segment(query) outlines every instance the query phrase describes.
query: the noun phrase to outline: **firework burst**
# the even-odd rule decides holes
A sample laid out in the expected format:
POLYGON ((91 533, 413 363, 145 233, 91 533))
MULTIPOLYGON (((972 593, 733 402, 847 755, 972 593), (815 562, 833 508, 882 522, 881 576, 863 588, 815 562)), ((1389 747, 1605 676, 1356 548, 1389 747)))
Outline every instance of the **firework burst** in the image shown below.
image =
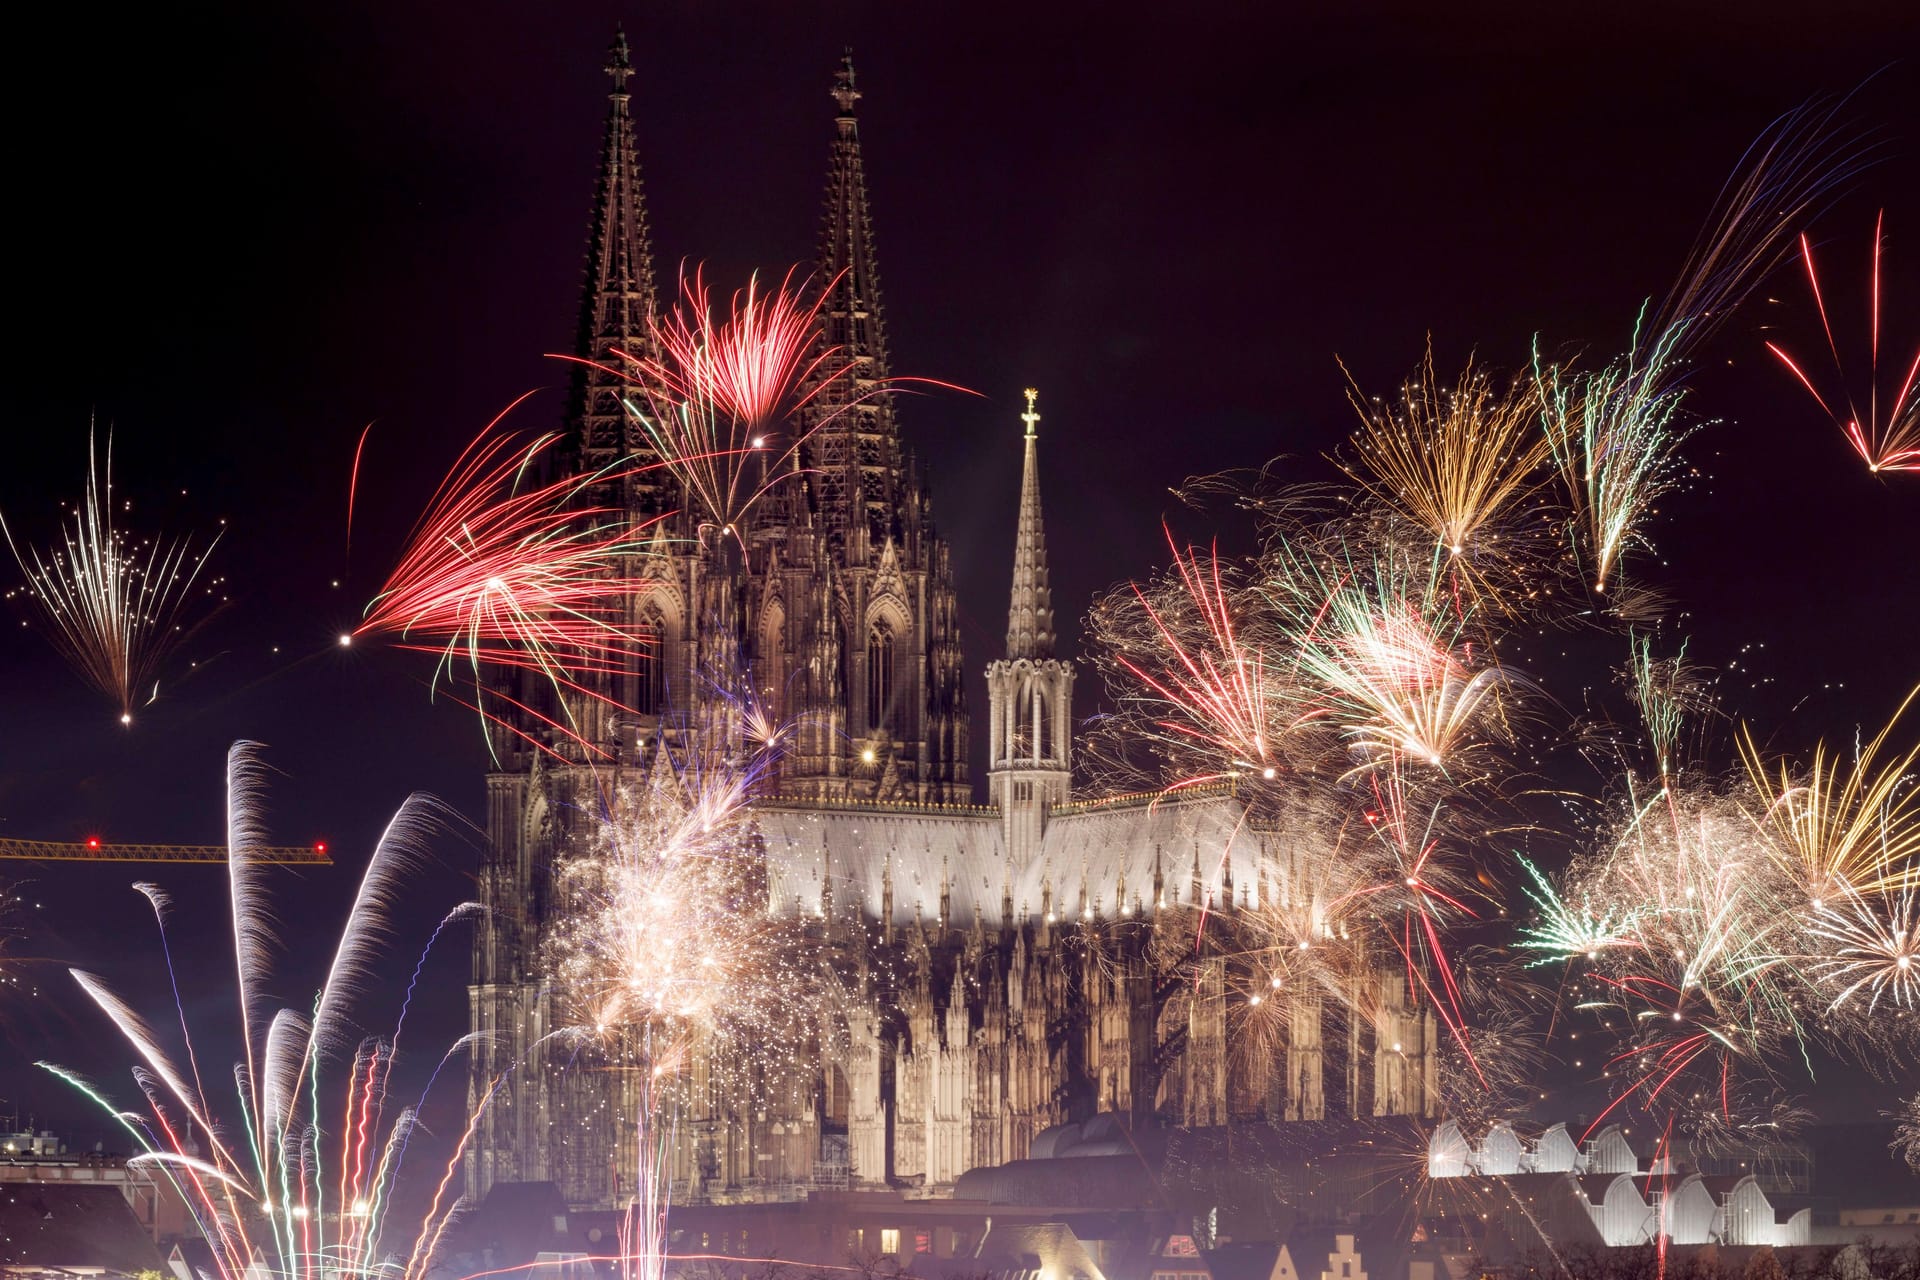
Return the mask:
POLYGON ((1524 380, 1500 390, 1487 372, 1470 367, 1451 388, 1440 384, 1430 348, 1419 370, 1390 407, 1366 400, 1352 387, 1348 394, 1362 421, 1353 441, 1360 468, 1348 471, 1374 497, 1398 511, 1427 532, 1446 555, 1470 565, 1509 558, 1496 547, 1501 529, 1538 488, 1540 466, 1547 458, 1547 442, 1537 434, 1536 388, 1524 380))
POLYGON ((1815 900, 1844 893, 1848 887, 1869 891, 1888 890, 1915 883, 1920 874, 1920 793, 1911 776, 1920 758, 1920 744, 1889 757, 1887 742, 1920 689, 1908 694, 1885 726, 1848 762, 1824 743, 1817 744, 1804 770, 1796 770, 1789 761, 1769 762, 1746 731, 1740 737, 1740 751, 1752 786, 1764 800, 1755 813, 1758 825, 1770 836, 1782 862, 1799 874, 1807 895, 1815 900))
POLYGON ((1883 999, 1906 1010, 1920 1007, 1920 917, 1916 917, 1914 889, 1906 888, 1896 894, 1864 896, 1850 891, 1836 902, 1822 902, 1805 929, 1812 939, 1827 945, 1810 966, 1810 976, 1817 986, 1832 993, 1827 1012, 1835 1013, 1857 998, 1866 1002, 1865 1014, 1870 1017, 1883 999))
POLYGON ((1279 739, 1313 717, 1281 715, 1285 699, 1259 645, 1243 642, 1235 623, 1240 588, 1235 571, 1222 563, 1216 551, 1182 550, 1165 529, 1175 568, 1174 576, 1154 585, 1132 587, 1133 605, 1152 643, 1118 655, 1117 663, 1138 681, 1134 704, 1147 707, 1158 729, 1190 744, 1207 762, 1203 769, 1180 780, 1174 788, 1199 785, 1246 771, 1274 779, 1279 769, 1279 739))
MULTIPOLYGON (((621 509, 593 504, 587 495, 630 472, 614 471, 547 482, 533 479, 558 437, 547 433, 524 445, 496 430, 497 419, 461 455, 432 498, 359 626, 341 641, 381 636, 406 649, 436 654, 435 687, 463 676, 484 718, 544 749, 539 739, 486 704, 513 700, 487 683, 487 667, 528 671, 556 690, 614 705, 594 678, 621 674, 648 640, 630 620, 632 602, 652 585, 631 568, 645 535, 621 509)), ((539 718, 591 755, 603 750, 585 734, 574 709, 582 698, 559 697, 559 718, 539 718)))
POLYGON ((88 480, 84 496, 59 542, 44 550, 21 545, 1 516, 0 528, 26 580, 25 594, 50 626, 55 645, 79 674, 116 704, 121 725, 131 725, 136 709, 158 697, 158 679, 168 658, 202 620, 219 582, 202 578, 219 534, 202 546, 187 538, 137 537, 116 526, 110 445, 103 467, 90 438, 88 480))
MULTIPOLYGON (((856 362, 839 348, 820 344, 818 316, 834 281, 815 291, 790 270, 775 291, 762 291, 756 275, 732 295, 725 314, 718 312, 701 268, 682 278, 679 300, 669 314, 652 322, 647 350, 615 351, 619 366, 582 361, 628 385, 622 402, 639 429, 644 449, 677 484, 700 527, 744 549, 747 516, 761 499, 800 472, 803 447, 830 417, 801 426, 822 391, 851 373, 856 362)), ((860 398, 883 393, 891 387, 871 387, 860 398)))
POLYGON ((688 281, 683 278, 680 303, 652 329, 658 357, 629 354, 626 375, 634 386, 625 403, 652 451, 679 483, 705 527, 743 547, 746 517, 759 500, 799 471, 802 448, 824 422, 800 428, 803 412, 826 386, 850 372, 854 362, 837 348, 818 343, 818 315, 832 284, 810 294, 806 281, 795 287, 791 269, 777 290, 763 294, 755 278, 733 295, 726 315, 717 316, 701 272, 688 281))
POLYGON ((1916 351, 1892 395, 1883 400, 1880 367, 1883 233, 1884 210, 1876 220, 1870 282, 1870 331, 1864 408, 1847 387, 1845 367, 1826 306, 1808 237, 1801 235, 1800 248, 1812 294, 1842 391, 1824 397, 1801 365, 1776 343, 1768 342, 1767 347, 1797 379, 1842 432, 1851 447, 1872 472, 1892 471, 1903 472, 1920 471, 1920 395, 1916 395, 1916 383, 1920 378, 1920 351, 1916 351))
MULTIPOLYGON (((99 976, 74 970, 77 985, 119 1031, 139 1061, 132 1074, 149 1110, 123 1113, 102 1091, 59 1065, 40 1064, 96 1102, 125 1129, 141 1150, 131 1163, 169 1181, 185 1201, 210 1249, 221 1280, 268 1274, 278 1280, 318 1280, 325 1275, 384 1273, 406 1280, 425 1273, 452 1210, 443 1193, 465 1147, 461 1140, 420 1227, 389 1221, 395 1183, 402 1173, 421 1102, 396 1100, 389 1087, 401 1028, 386 1038, 357 1039, 351 1009, 372 975, 401 882, 447 817, 437 803, 416 795, 403 804, 377 843, 308 1016, 284 1009, 265 1017, 259 993, 268 979, 271 930, 257 862, 262 766, 255 744, 236 744, 229 758, 229 866, 234 869, 230 910, 236 945, 235 995, 242 1015, 242 1042, 233 1071, 233 1118, 206 1086, 165 930, 170 901, 155 885, 136 886, 153 904, 174 997, 185 1062, 166 1049, 163 1036, 99 976)), ((442 923, 441 929, 466 915, 464 907, 442 923)))
POLYGON ((621 1119, 630 1134, 622 1181, 635 1189, 622 1221, 623 1273, 638 1280, 657 1280, 663 1266, 666 1215, 672 1196, 671 1144, 676 1113, 687 1104, 696 1076, 757 1097, 783 1087, 814 1065, 805 1055, 832 1034, 828 1017, 837 983, 822 948, 799 919, 770 909, 763 862, 748 805, 773 762, 768 750, 739 758, 694 749, 675 759, 660 757, 644 779, 617 791, 593 846, 560 868, 566 925, 548 941, 548 961, 569 1027, 564 1033, 627 1082, 621 1119))
POLYGON ((1472 609, 1445 585, 1431 561, 1416 562, 1388 543, 1363 560, 1341 545, 1332 556, 1303 554, 1297 546, 1278 559, 1261 589, 1286 617, 1295 671, 1318 690, 1329 717, 1367 766, 1408 760, 1443 769, 1462 766, 1475 750, 1507 735, 1506 695, 1518 688, 1514 674, 1490 658, 1485 644, 1475 644, 1472 609))

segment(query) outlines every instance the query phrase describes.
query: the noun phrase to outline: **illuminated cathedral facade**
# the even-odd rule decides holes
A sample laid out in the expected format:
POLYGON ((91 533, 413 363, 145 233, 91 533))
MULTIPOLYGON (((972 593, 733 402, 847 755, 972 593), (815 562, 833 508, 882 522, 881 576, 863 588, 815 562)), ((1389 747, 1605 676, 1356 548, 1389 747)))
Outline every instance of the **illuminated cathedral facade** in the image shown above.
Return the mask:
MULTIPOLYGON (((735 672, 792 737, 753 812, 770 911, 805 914, 844 959, 852 993, 844 1028, 819 1043, 817 1064, 773 1091, 732 1097, 696 1065, 667 1159, 676 1204, 788 1198, 818 1187, 894 1187, 942 1195, 965 1170, 1027 1158, 1049 1128, 1111 1112, 1137 1125, 1212 1126, 1433 1111, 1438 1046, 1432 1013, 1411 1003, 1396 970, 1374 972, 1342 1003, 1365 1016, 1323 1017, 1319 999, 1296 999, 1281 1049, 1255 1063, 1233 1049, 1229 958, 1192 958, 1197 919, 1276 902, 1310 905, 1315 894, 1281 831, 1261 827, 1225 788, 1166 797, 1080 795, 1073 776, 1072 661, 1056 649, 1042 513, 1038 416, 1031 391, 1020 423, 1005 424, 1010 484, 1016 444, 1022 456, 1005 653, 988 664, 986 805, 969 774, 969 713, 950 555, 888 394, 888 355, 850 59, 835 76, 827 201, 816 279, 830 282, 819 338, 851 366, 815 396, 803 470, 757 506, 743 555, 708 555, 660 470, 618 482, 618 497, 651 539, 635 572, 655 585, 631 607, 656 644, 608 691, 626 713, 591 706, 584 736, 605 746, 592 768, 558 735, 545 751, 503 738, 488 786, 488 835, 473 956, 471 1099, 480 1116, 466 1155, 469 1197, 499 1182, 552 1181, 575 1207, 615 1207, 634 1192, 633 1072, 551 1036, 563 1007, 542 970, 543 942, 561 908, 555 870, 583 843, 609 773, 640 773, 732 712, 701 673, 735 672)), ((631 66, 624 37, 610 54, 611 94, 592 216, 578 350, 593 363, 645 348, 659 299, 628 93, 631 66)), ((573 464, 589 472, 643 450, 613 374, 581 364, 568 414, 573 464)))

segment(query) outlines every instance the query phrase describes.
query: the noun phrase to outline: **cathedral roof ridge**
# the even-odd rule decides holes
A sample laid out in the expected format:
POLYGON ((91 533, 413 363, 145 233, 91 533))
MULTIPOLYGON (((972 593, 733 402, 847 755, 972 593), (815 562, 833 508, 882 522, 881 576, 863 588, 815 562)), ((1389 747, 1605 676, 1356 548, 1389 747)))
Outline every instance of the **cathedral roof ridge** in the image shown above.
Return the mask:
POLYGON ((1191 801, 1216 799, 1222 797, 1237 798, 1237 783, 1231 779, 1201 784, 1175 790, 1166 788, 1132 791, 1063 802, 1052 807, 1056 814, 1093 812, 1098 810, 1177 805, 1191 801))
POLYGON ((775 795, 756 799, 753 803, 759 807, 796 811, 813 809, 857 813, 861 812, 891 814, 956 817, 998 817, 1000 812, 998 806, 911 800, 886 801, 855 797, 825 797, 775 795))

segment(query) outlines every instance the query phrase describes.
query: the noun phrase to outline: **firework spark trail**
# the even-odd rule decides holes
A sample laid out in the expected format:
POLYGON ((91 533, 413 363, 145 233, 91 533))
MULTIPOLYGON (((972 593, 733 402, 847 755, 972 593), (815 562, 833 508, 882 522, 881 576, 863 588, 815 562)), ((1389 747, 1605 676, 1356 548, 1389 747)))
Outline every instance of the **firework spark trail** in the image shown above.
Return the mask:
POLYGON ((1677 695, 1686 657, 1686 645, 1681 645, 1679 657, 1663 659, 1653 657, 1653 637, 1628 635, 1629 670, 1633 679, 1633 699, 1653 750, 1654 764, 1659 769, 1661 782, 1665 782, 1673 775, 1673 754, 1680 741, 1680 733, 1686 722, 1685 709, 1677 695))
POLYGON ((1534 966, 1569 962, 1579 957, 1597 959, 1601 951, 1613 947, 1639 947, 1639 908, 1623 904, 1605 904, 1597 910, 1584 901, 1578 908, 1567 902, 1550 880, 1530 861, 1521 856, 1517 859, 1532 881, 1522 889, 1540 913, 1540 922, 1523 929, 1516 944, 1521 949, 1544 953, 1534 966))
POLYGON ((1534 375, 1548 447, 1573 504, 1576 551, 1583 542, 1594 592, 1605 594, 1623 556, 1646 540, 1644 524, 1659 499, 1677 484, 1680 470, 1675 451, 1692 429, 1680 413, 1686 393, 1681 377, 1692 355, 1791 251, 1793 230, 1867 160, 1866 148, 1840 134, 1835 124, 1845 100, 1802 107, 1775 120, 1752 144, 1723 187, 1678 279, 1659 306, 1642 306, 1625 353, 1584 374, 1544 358, 1535 343, 1534 375))
POLYGON ((192 539, 136 538, 115 525, 111 443, 103 469, 90 437, 87 489, 60 541, 46 549, 22 547, 2 515, 0 529, 27 583, 25 593, 49 624, 56 647, 80 675, 117 704, 121 724, 131 725, 136 707, 157 697, 159 675, 175 650, 205 618, 197 607, 204 594, 196 590, 220 534, 198 548, 192 539))
POLYGON ((749 1095, 779 1086, 794 1070, 806 1070, 805 1047, 819 1037, 836 982, 802 921, 769 912, 749 805, 775 762, 767 750, 737 757, 712 746, 689 745, 677 755, 658 757, 647 776, 612 792, 594 847, 559 868, 565 925, 549 939, 547 961, 570 1037, 590 1059, 633 1073, 637 1110, 621 1118, 630 1133, 632 1200, 626 1205, 627 1275, 657 1280, 662 1263, 664 1219, 670 1199, 667 1144, 690 1081, 683 1075, 695 1057, 749 1095))
POLYGON ((435 493, 359 626, 341 641, 377 635, 400 647, 436 654, 435 689, 464 662, 483 719, 540 746, 538 739, 507 716, 489 713, 487 668, 527 670, 554 686, 561 709, 555 731, 591 752, 574 714, 583 697, 618 707, 593 678, 621 674, 649 639, 629 623, 630 603, 654 584, 632 572, 633 559, 644 549, 645 526, 636 527, 624 511, 589 500, 600 487, 636 474, 639 469, 618 467, 542 483, 532 478, 560 437, 545 433, 521 449, 512 436, 497 432, 498 417, 464 451, 435 493))
POLYGON ((1673 334, 1675 360, 1683 360, 1708 337, 1793 253, 1795 229, 1808 223, 1845 183, 1874 161, 1872 144, 1840 124, 1847 97, 1814 101, 1780 115, 1759 134, 1725 181, 1677 280, 1653 318, 1651 331, 1657 339, 1673 334))
POLYGON ((165 914, 171 901, 159 886, 146 882, 138 882, 132 887, 148 900, 153 911, 178 1023, 188 1055, 188 1064, 195 1095, 203 1097, 205 1090, 190 1033, 165 923, 165 914))
MULTIPOLYGON (((762 293, 756 276, 732 296, 726 315, 718 316, 701 269, 690 279, 682 275, 680 300, 668 315, 652 323, 650 351, 613 353, 625 363, 619 367, 567 357, 625 381, 631 389, 622 402, 646 438, 647 450, 676 482, 701 524, 745 551, 744 527, 749 514, 762 497, 799 474, 804 445, 829 419, 799 425, 823 390, 851 373, 857 362, 838 348, 818 345, 818 315, 833 284, 812 292, 806 280, 795 286, 791 269, 776 291, 762 293)), ((891 387, 866 389, 859 400, 883 393, 891 387)))
POLYGON ((1821 290, 1809 239, 1803 232, 1799 244, 1810 287, 1845 400, 1844 412, 1820 392, 1806 370, 1779 345, 1770 341, 1765 345, 1782 362, 1844 434, 1850 446, 1871 471, 1920 472, 1920 395, 1916 395, 1916 381, 1920 379, 1920 350, 1916 352, 1882 414, 1880 372, 1881 282, 1884 210, 1876 220, 1870 284, 1870 334, 1866 384, 1866 407, 1863 413, 1846 382, 1846 369, 1821 290))
POLYGON ((1755 822, 1770 838, 1781 859, 1801 876, 1808 895, 1817 901, 1843 884, 1858 890, 1886 890, 1920 882, 1920 788, 1914 787, 1911 774, 1920 762, 1920 743, 1883 761, 1882 750, 1920 691, 1918 687, 1907 695, 1882 729, 1846 764, 1824 742, 1817 744, 1806 766, 1797 769, 1790 761, 1769 762, 1746 730, 1739 737, 1740 752, 1751 787, 1763 800, 1755 806, 1755 822))
POLYGON ((1599 369, 1581 374, 1544 361, 1536 345, 1533 368, 1548 448, 1573 504, 1577 548, 1583 540, 1595 592, 1605 593, 1623 555, 1645 541, 1644 523, 1657 501, 1677 484, 1680 470, 1675 451, 1691 430, 1680 414, 1686 390, 1675 384, 1682 328, 1669 328, 1644 342, 1639 324, 1628 353, 1599 369))
MULTIPOLYGON (((136 1052, 135 1080, 150 1106, 152 1136, 141 1140, 144 1161, 166 1171, 202 1225, 222 1280, 240 1280, 264 1265, 277 1280, 317 1280, 325 1269, 360 1270, 384 1264, 377 1249, 405 1141, 416 1123, 417 1107, 408 1107, 387 1127, 386 1102, 396 1038, 365 1038, 343 1061, 350 1003, 369 978, 404 873, 442 823, 442 809, 421 797, 410 797, 383 834, 365 873, 307 1019, 282 1009, 262 1026, 258 994, 268 979, 271 933, 258 853, 264 839, 258 748, 244 742, 233 749, 229 764, 229 850, 237 993, 245 1027, 235 1072, 240 1125, 230 1130, 200 1087, 197 1069, 181 1072, 136 1011, 95 976, 75 970, 74 979, 136 1052), (330 1143, 339 1163, 330 1169, 320 1157, 330 1143)), ((420 1239, 437 1242, 450 1212, 438 1196, 420 1239)), ((43 1064, 129 1125, 103 1096, 64 1070, 43 1064)), ((188 1063, 198 1063, 199 1051, 182 1019, 188 1063)), ((431 1260, 418 1255, 399 1260, 415 1271, 431 1260)))
POLYGON ((1538 415, 1535 385, 1524 380, 1498 391, 1488 373, 1470 367, 1451 388, 1440 385, 1430 347, 1416 375, 1403 387, 1398 402, 1386 408, 1364 398, 1350 380, 1349 396, 1363 424, 1352 440, 1360 469, 1345 468, 1374 498, 1398 510, 1433 537, 1438 549, 1470 566, 1495 558, 1487 544, 1496 541, 1516 508, 1524 505, 1539 486, 1538 472, 1548 455, 1548 445, 1534 430, 1538 415))

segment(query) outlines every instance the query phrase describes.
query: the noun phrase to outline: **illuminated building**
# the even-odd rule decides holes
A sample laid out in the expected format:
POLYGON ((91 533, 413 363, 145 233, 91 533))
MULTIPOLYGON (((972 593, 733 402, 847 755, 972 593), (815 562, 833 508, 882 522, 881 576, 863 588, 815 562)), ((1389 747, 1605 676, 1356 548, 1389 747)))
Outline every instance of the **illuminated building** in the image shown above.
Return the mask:
MULTIPOLYGON (((793 734, 773 785, 756 807, 771 910, 811 915, 843 951, 857 988, 844 1051, 824 1052, 810 1085, 772 1099, 729 1098, 706 1088, 672 1126, 675 1204, 788 1198, 807 1188, 909 1187, 944 1195, 966 1170, 1028 1158, 1056 1126, 1105 1113, 1184 1126, 1430 1112, 1435 1092, 1434 1016, 1406 1000, 1403 971, 1388 968, 1359 980, 1364 1019, 1323 1020, 1318 998, 1300 1000, 1283 1062, 1256 1074, 1238 1068, 1228 1046, 1226 958, 1203 960, 1196 981, 1161 967, 1165 938, 1191 938, 1202 910, 1222 919, 1262 901, 1313 897, 1280 832, 1260 828, 1225 786, 1168 796, 1080 796, 1073 780, 1072 661, 1057 652, 1042 517, 1038 412, 1030 392, 1018 439, 1023 458, 1006 649, 988 668, 988 804, 974 805, 959 623, 949 553, 889 395, 865 393, 891 374, 850 58, 838 73, 819 279, 834 282, 822 311, 824 338, 854 364, 813 401, 825 422, 808 443, 804 470, 760 503, 739 555, 701 546, 664 471, 624 481, 618 497, 640 518, 662 517, 637 571, 660 585, 633 607, 657 645, 609 690, 632 715, 583 708, 615 769, 644 773, 691 736, 738 733, 737 709, 708 691, 702 671, 747 672, 755 698, 793 734)), ((466 1189, 477 1199, 496 1183, 554 1181, 573 1206, 614 1206, 632 1192, 631 1072, 546 1039, 560 1013, 539 961, 555 898, 553 874, 597 811, 594 772, 500 737, 501 768, 488 779, 489 850, 471 993, 474 1101, 497 1076, 508 1080, 474 1136, 466 1189)), ((633 73, 623 38, 607 67, 613 82, 589 245, 578 353, 596 363, 645 348, 658 296, 627 86, 633 73)), ((632 427, 616 374, 580 365, 569 426, 579 466, 597 469, 643 447, 632 427)), ((556 736, 552 755, 573 760, 579 750, 556 736)))

